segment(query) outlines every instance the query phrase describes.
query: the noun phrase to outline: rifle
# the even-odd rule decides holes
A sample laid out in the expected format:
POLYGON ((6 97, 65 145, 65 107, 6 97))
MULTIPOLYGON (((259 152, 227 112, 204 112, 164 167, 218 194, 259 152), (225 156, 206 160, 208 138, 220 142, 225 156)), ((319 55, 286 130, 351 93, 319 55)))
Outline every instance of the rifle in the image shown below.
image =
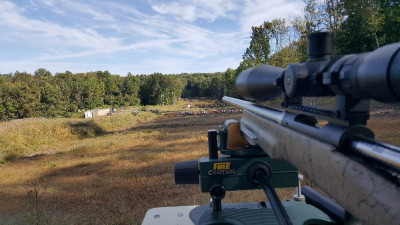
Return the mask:
POLYGON ((161 214, 170 219, 169 215, 180 215, 185 218, 172 218, 173 223, 213 224, 400 224, 400 148, 375 140, 374 133, 365 126, 370 114, 370 99, 388 103, 400 103, 400 43, 391 44, 367 53, 333 56, 332 34, 327 32, 308 35, 308 62, 299 64, 291 64, 285 69, 268 65, 264 65, 243 71, 237 78, 236 85, 238 94, 249 100, 263 101, 272 99, 281 95, 283 111, 243 100, 227 97, 222 98, 224 102, 243 109, 241 121, 228 120, 217 130, 208 130, 209 150, 209 157, 194 161, 175 163, 175 180, 177 184, 201 184, 201 191, 210 193, 213 202, 208 206, 174 208, 180 213, 163 212, 163 208, 149 210, 142 224, 159 223, 161 214), (227 204, 220 203, 227 191, 253 189, 263 188, 270 202, 227 204), (303 104, 303 97, 323 97, 333 95, 336 99, 335 109, 319 108, 303 104), (294 200, 280 201, 273 188, 297 187, 297 193, 294 200), (300 188, 297 169, 326 193, 328 197, 309 187, 300 188), (157 219, 151 220, 152 215, 160 215, 157 219), (321 120, 326 121, 321 126, 321 120))

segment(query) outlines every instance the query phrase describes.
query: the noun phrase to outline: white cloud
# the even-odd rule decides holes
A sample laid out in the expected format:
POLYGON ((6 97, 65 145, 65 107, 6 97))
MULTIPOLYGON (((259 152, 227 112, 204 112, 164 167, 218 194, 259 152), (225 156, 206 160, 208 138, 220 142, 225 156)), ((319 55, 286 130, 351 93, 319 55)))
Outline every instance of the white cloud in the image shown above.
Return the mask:
MULTIPOLYGON (((110 8, 117 9, 123 9, 130 13, 138 13, 140 18, 132 17, 136 15, 129 14, 132 18, 127 19, 128 15, 118 15, 126 20, 120 20, 113 23, 111 18, 106 26, 113 29, 118 32, 126 34, 123 38, 109 37, 103 35, 94 29, 88 27, 78 28, 74 28, 63 26, 50 22, 37 20, 24 17, 21 11, 18 11, 16 6, 10 3, 0 18, 9 27, 23 31, 24 35, 20 33, 15 34, 30 40, 38 40, 53 50, 53 46, 59 46, 62 42, 62 49, 67 49, 68 47, 81 48, 86 50, 66 54, 64 50, 62 55, 58 55, 42 54, 41 60, 49 60, 87 56, 102 53, 109 53, 138 48, 132 46, 139 46, 149 49, 168 51, 175 55, 198 57, 202 58, 211 55, 216 55, 220 52, 230 51, 235 47, 239 46, 236 41, 241 36, 236 32, 222 34, 182 21, 167 21, 164 17, 146 15, 137 12, 135 8, 109 3, 110 8), (136 37, 148 37, 154 39, 151 46, 146 47, 139 43, 147 43, 146 41, 138 42, 136 37), (122 44, 122 39, 125 39, 127 43, 122 44), (163 43, 162 46, 153 43, 163 43), (32 38, 33 32, 36 37, 32 38)), ((70 8, 80 8, 78 11, 93 15, 94 10, 82 9, 90 7, 83 4, 68 2, 70 8)), ((209 8, 216 8, 217 4, 209 4, 209 8)), ((98 15, 102 15, 106 12, 98 12, 98 15)), ((48 2, 48 4, 53 6, 54 2, 48 2)))
POLYGON ((100 55, 111 54, 117 52, 127 51, 134 50, 140 50, 145 51, 156 48, 162 48, 167 45, 174 42, 173 40, 156 40, 152 41, 148 41, 140 42, 128 45, 110 48, 105 48, 93 50, 84 51, 71 53, 64 53, 55 55, 53 54, 49 54, 51 55, 44 54, 41 56, 35 59, 32 60, 34 61, 46 61, 62 59, 73 58, 78 58, 95 55, 100 55))
POLYGON ((74 47, 80 47, 92 49, 97 49, 102 48, 105 46, 112 47, 119 46, 120 42, 118 38, 110 37, 105 37, 96 32, 96 31, 89 28, 83 29, 72 28, 63 26, 50 22, 33 19, 30 19, 22 15, 22 11, 18 9, 18 7, 8 2, 0 3, 0 9, 2 12, 0 15, 0 24, 13 30, 21 30, 20 35, 17 39, 25 39, 25 41, 38 41, 42 44, 50 44, 74 47), (35 39, 32 39, 33 35, 35 39))
POLYGON ((42 0, 41 2, 46 5, 49 6, 54 6, 54 0, 42 0))
POLYGON ((157 1, 150 1, 153 10, 161 14, 165 14, 170 15, 180 20, 191 22, 195 21, 198 19, 204 19, 211 22, 219 18, 232 18, 233 16, 232 12, 238 8, 237 2, 232 1, 228 0, 215 0, 213 1, 205 0, 189 1, 182 0, 169 3, 161 3, 157 1))
POLYGON ((133 21, 135 22, 125 24, 124 26, 113 24, 113 29, 120 32, 127 33, 130 35, 125 37, 127 37, 131 36, 136 37, 142 37, 153 38, 166 39, 171 37, 164 29, 164 27, 158 25, 154 26, 141 23, 137 21, 133 21))
POLYGON ((55 13, 61 15, 66 15, 66 13, 61 9, 57 7, 55 7, 51 10, 55 13))
POLYGON ((232 57, 224 58, 210 59, 200 60, 194 61, 186 58, 164 57, 155 59, 145 59, 138 65, 140 65, 137 69, 141 67, 148 68, 153 68, 147 72, 149 73, 160 72, 168 74, 192 73, 203 72, 224 72, 228 67, 236 68, 240 61, 232 57))
POLYGON ((116 1, 96 1, 96 3, 107 9, 111 11, 118 12, 118 13, 114 15, 124 15, 136 17, 141 18, 149 16, 143 13, 138 10, 133 6, 135 4, 127 4, 119 3, 116 1))
POLYGON ((68 1, 63 2, 63 3, 69 10, 78 12, 86 14, 90 16, 94 20, 111 22, 115 20, 114 19, 113 16, 108 13, 104 12, 102 12, 100 8, 92 4, 90 5, 82 2, 68 1))
POLYGON ((271 21, 278 18, 291 18, 300 15, 302 11, 303 5, 303 1, 274 0, 245 0, 243 9, 239 23, 243 32, 251 32, 251 27, 261 25, 265 21, 271 21))
POLYGON ((38 10, 39 8, 36 1, 34 0, 30 0, 28 4, 29 8, 31 8, 33 10, 38 10))

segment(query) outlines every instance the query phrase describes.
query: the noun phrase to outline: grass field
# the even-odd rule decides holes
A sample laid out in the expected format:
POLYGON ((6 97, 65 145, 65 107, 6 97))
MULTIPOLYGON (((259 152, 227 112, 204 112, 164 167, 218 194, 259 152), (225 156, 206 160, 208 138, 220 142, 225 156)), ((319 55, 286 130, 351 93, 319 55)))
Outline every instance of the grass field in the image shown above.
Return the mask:
MULTIPOLYGON (((185 101, 175 106, 158 107, 153 110, 129 109, 111 116, 88 119, 27 119, 0 123, 0 224, 140 224, 147 210, 153 207, 204 204, 209 202, 209 195, 200 193, 200 188, 196 185, 174 185, 173 166, 175 162, 197 159, 208 154, 207 129, 214 129, 228 118, 241 118, 239 113, 221 114, 223 113, 179 116, 179 111, 188 110, 185 101)), ((400 146, 400 119, 396 110, 381 110, 373 113, 369 126, 376 131, 378 139, 400 146)), ((265 195, 260 191, 229 192, 223 202, 244 202, 266 200, 265 195)), ((283 189, 278 192, 281 198, 292 198, 294 189, 283 189)), ((192 110, 196 111, 196 105, 208 105, 213 103, 196 101, 192 103, 192 110)))

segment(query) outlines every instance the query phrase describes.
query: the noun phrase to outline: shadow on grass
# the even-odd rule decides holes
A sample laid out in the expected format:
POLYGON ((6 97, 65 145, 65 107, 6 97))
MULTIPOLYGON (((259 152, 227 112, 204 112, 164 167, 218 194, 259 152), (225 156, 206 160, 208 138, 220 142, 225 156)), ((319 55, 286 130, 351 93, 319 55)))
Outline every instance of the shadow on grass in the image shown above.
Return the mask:
POLYGON ((61 177, 68 177, 87 176, 96 173, 103 170, 104 169, 109 166, 110 166, 110 163, 104 162, 99 162, 97 163, 80 163, 73 166, 61 168, 53 169, 49 172, 43 175, 43 180, 44 178, 61 177))
MULTIPOLYGON (((150 208, 171 205, 188 205, 193 204, 193 195, 200 194, 199 187, 193 185, 189 187, 180 187, 174 184, 172 159, 159 162, 153 162, 148 165, 139 168, 121 167, 104 162, 88 163, 82 163, 64 168, 53 168, 37 179, 43 188, 31 185, 25 198, 31 202, 27 221, 32 221, 33 214, 35 221, 44 221, 56 224, 60 222, 67 224, 139 224, 144 217, 146 211, 150 208)), ((206 202, 209 198, 204 198, 206 202)))
POLYGON ((72 134, 77 136, 81 139, 89 138, 104 135, 108 133, 103 130, 103 129, 92 120, 90 120, 88 121, 72 123, 72 122, 66 124, 70 127, 70 129, 72 134))
POLYGON ((18 158, 18 157, 19 156, 14 153, 7 153, 6 155, 1 158, 0 159, 0 166, 1 166, 8 162, 11 162, 18 158))
POLYGON ((226 119, 235 119, 239 120, 241 118, 241 114, 209 114, 189 116, 180 116, 172 118, 160 119, 150 123, 141 124, 133 127, 124 131, 125 132, 132 132, 146 130, 164 130, 169 133, 180 133, 184 130, 197 131, 202 131, 207 132, 207 129, 216 129, 218 125, 223 125, 226 119))

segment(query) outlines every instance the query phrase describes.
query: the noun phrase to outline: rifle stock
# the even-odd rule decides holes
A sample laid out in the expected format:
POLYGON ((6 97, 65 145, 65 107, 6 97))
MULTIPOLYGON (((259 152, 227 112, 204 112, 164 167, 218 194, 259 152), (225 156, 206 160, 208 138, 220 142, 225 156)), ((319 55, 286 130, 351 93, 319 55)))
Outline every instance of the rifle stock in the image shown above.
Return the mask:
POLYGON ((379 172, 343 153, 349 150, 347 145, 337 146, 322 139, 284 126, 284 119, 286 112, 281 112, 277 110, 262 107, 248 102, 227 97, 224 97, 223 101, 244 109, 243 114, 240 124, 244 136, 250 143, 255 142, 272 158, 285 160, 291 163, 313 182, 331 197, 333 198, 355 217, 369 224, 397 224, 400 220, 400 204, 398 204, 400 197, 400 192, 396 184, 387 179, 379 172))

